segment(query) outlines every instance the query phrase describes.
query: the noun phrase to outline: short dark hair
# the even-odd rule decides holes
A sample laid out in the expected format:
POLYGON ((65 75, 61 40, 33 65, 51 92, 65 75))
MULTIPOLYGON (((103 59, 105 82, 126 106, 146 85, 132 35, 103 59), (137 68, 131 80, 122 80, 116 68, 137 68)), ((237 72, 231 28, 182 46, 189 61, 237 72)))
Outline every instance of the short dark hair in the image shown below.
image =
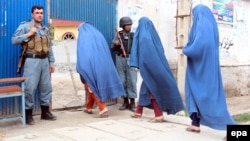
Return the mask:
POLYGON ((32 13, 33 13, 35 9, 40 9, 38 10, 43 9, 44 9, 44 7, 40 5, 36 5, 32 6, 31 14, 32 13))

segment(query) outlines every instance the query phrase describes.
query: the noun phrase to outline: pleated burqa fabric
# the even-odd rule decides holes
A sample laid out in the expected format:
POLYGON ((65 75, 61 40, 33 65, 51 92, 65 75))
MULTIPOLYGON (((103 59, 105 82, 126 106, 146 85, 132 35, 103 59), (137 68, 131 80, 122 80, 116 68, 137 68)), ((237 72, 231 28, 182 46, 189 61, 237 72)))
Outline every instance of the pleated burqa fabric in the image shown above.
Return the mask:
POLYGON ((169 114, 174 114, 179 111, 183 110, 183 105, 182 101, 176 82, 164 53, 164 50, 159 36, 151 20, 145 17, 140 18, 138 27, 136 31, 135 31, 133 43, 130 58, 130 66, 139 68, 143 81, 141 86, 139 100, 139 105, 150 107, 152 106, 150 100, 149 93, 152 93, 155 98, 161 109, 169 114))
POLYGON ((193 16, 193 24, 190 33, 187 45, 183 48, 183 52, 187 57, 186 81, 185 84, 185 93, 187 108, 189 114, 195 112, 199 113, 201 118, 200 123, 209 127, 220 130, 225 130, 227 124, 235 124, 235 123, 228 111, 226 101, 222 80, 219 59, 219 36, 217 24, 213 15, 211 11, 207 6, 202 5, 198 5, 192 10, 193 16))
POLYGON ((88 23, 84 23, 79 25, 78 29, 77 50, 77 60, 76 67, 77 71, 84 79, 87 83, 90 88, 99 99, 101 101, 105 101, 110 98, 116 98, 124 95, 124 89, 120 78, 113 62, 108 44, 103 35, 93 26, 88 23))

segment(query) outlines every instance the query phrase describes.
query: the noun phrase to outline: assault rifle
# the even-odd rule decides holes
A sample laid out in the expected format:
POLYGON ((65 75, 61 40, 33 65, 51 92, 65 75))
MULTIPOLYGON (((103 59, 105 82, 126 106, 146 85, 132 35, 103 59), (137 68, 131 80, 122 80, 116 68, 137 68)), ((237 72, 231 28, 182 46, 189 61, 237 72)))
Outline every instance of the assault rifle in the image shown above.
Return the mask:
MULTIPOLYGON (((26 53, 28 46, 27 48, 28 44, 29 43, 22 43, 22 50, 20 55, 19 56, 19 62, 17 68, 17 73, 20 74, 21 72, 21 70, 25 62, 26 58, 26 53)), ((34 27, 32 24, 32 22, 28 22, 28 24, 31 30, 32 27, 34 27)))
POLYGON ((116 27, 116 31, 118 39, 121 45, 122 53, 125 58, 126 58, 127 55, 126 54, 124 46, 121 38, 119 32, 117 28, 116 27))
POLYGON ((20 74, 21 72, 21 70, 23 66, 26 59, 27 44, 28 43, 24 43, 22 46, 22 50, 20 55, 19 56, 19 62, 17 68, 17 73, 20 74))

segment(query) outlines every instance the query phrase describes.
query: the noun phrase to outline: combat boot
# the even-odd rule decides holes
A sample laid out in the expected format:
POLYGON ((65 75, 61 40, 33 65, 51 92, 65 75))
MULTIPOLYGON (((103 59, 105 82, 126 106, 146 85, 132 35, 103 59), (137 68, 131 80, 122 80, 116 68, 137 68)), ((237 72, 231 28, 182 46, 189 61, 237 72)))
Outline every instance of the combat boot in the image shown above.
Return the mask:
POLYGON ((52 114, 49 110, 49 106, 45 106, 41 105, 41 111, 42 109, 41 118, 43 120, 51 120, 52 121, 57 119, 57 117, 52 114))
POLYGON ((135 99, 134 98, 130 98, 130 102, 129 109, 130 111, 135 112, 136 110, 135 99))
POLYGON ((125 110, 129 108, 129 103, 128 98, 124 98, 124 102, 122 106, 119 107, 119 110, 125 110))
POLYGON ((33 114, 32 116, 33 109, 26 109, 25 112, 26 112, 25 117, 26 115, 25 120, 26 118, 26 124, 29 125, 34 125, 34 123, 33 114))

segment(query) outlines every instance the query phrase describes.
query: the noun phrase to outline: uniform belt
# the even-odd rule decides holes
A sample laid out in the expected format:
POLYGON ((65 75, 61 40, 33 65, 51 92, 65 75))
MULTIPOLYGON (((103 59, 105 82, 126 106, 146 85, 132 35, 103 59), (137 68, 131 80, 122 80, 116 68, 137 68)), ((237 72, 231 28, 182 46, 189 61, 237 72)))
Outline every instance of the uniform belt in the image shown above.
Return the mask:
POLYGON ((47 57, 47 54, 29 54, 31 53, 25 55, 27 56, 25 57, 30 58, 34 58, 43 59, 47 57))

